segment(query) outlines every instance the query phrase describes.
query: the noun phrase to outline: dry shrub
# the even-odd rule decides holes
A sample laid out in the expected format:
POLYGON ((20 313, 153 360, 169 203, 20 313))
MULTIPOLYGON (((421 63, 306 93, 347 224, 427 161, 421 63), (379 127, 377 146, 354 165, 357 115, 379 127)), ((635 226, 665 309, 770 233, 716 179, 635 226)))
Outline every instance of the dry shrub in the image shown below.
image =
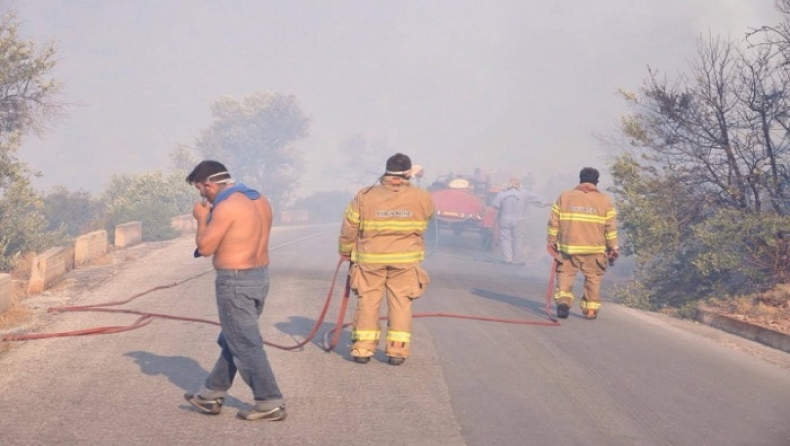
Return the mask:
POLYGON ((22 324, 28 321, 32 315, 32 311, 26 306, 20 303, 18 298, 15 294, 11 300, 11 304, 10 308, 0 314, 0 330, 5 330, 22 324))
POLYGON ((27 285, 30 279, 33 262, 34 262, 36 255, 35 253, 29 253, 19 258, 15 264, 13 269, 10 274, 12 279, 12 286, 13 294, 12 299, 14 299, 18 302, 27 297, 27 285))
POLYGON ((755 305, 755 300, 753 296, 734 296, 726 301, 726 305, 725 306, 729 312, 742 315, 747 313, 752 310, 755 305))
POLYGON ((764 305, 779 308, 790 308, 790 284, 781 284, 755 297, 756 302, 764 305))
MULTIPOLYGON (((32 264, 35 258, 35 253, 30 253, 19 258, 10 273, 12 281, 12 287, 11 306, 4 312, 0 313, 0 330, 6 330, 23 324, 30 320, 32 316, 32 312, 29 307, 25 306, 21 302, 27 295, 27 285, 30 275, 32 264)), ((9 346, 7 342, 2 342, 0 345, 0 352, 8 350, 9 346)))
POLYGON ((722 313, 753 324, 757 324, 790 334, 790 284, 780 284, 765 292, 746 296, 733 296, 708 300, 707 304, 718 309, 722 313))
POLYGON ((757 304, 752 306, 749 310, 744 313, 746 316, 758 318, 771 321, 775 320, 781 317, 782 314, 786 314, 786 312, 781 309, 770 305, 766 305, 762 303, 758 302, 757 304))

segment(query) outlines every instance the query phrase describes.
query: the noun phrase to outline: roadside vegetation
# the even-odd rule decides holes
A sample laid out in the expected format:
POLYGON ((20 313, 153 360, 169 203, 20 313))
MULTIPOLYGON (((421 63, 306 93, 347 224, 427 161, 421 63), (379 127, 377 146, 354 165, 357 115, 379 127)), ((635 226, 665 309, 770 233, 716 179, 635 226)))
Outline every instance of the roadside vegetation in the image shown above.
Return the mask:
POLYGON ((619 301, 635 307, 689 316, 700 303, 728 311, 747 314, 764 322, 776 319, 790 320, 789 293, 785 290, 790 278, 790 70, 790 0, 776 0, 782 22, 747 31, 744 39, 734 41, 715 36, 699 37, 697 54, 684 73, 672 78, 652 68, 639 91, 621 91, 623 99, 631 106, 632 113, 622 119, 622 149, 610 164, 623 238, 623 251, 636 259, 635 280, 617 290, 619 301))

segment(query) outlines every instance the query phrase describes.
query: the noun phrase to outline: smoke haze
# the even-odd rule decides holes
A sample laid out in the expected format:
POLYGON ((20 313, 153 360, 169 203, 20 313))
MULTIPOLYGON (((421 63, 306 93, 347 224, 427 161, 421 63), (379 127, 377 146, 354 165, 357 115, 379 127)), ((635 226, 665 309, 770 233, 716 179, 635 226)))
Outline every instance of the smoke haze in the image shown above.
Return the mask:
POLYGON ((308 164, 299 196, 322 190, 353 189, 333 179, 332 169, 355 169, 338 163, 340 144, 356 135, 387 144, 425 167, 427 181, 448 172, 471 172, 477 165, 485 170, 508 169, 520 176, 532 173, 538 185, 555 175, 574 175, 586 164, 605 169, 605 156, 594 136, 614 127, 626 110, 616 90, 637 90, 646 76, 648 65, 672 77, 685 68, 695 52, 697 37, 710 33, 740 39, 748 29, 780 21, 772 0, 703 0, 479 1, 459 0, 337 1, 100 1, 30 0, 7 3, 19 13, 22 37, 40 42, 57 41, 59 63, 52 75, 64 83, 64 101, 74 104, 66 118, 54 124, 42 138, 28 137, 18 155, 44 175, 34 183, 41 190, 57 185, 98 193, 113 172, 138 173, 171 166, 167 153, 178 144, 192 145, 199 132, 210 124, 209 104, 224 94, 240 98, 259 90, 296 95, 303 111, 311 118, 310 136, 296 143, 307 152, 308 164))

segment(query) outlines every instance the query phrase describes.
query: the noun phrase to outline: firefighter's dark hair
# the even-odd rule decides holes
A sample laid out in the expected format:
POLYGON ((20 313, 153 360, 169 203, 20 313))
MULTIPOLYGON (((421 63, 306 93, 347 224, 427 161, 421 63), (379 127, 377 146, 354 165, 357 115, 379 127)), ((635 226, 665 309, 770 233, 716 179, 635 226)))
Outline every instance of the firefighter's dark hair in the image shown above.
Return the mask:
POLYGON ((230 176, 227 172, 227 168, 220 162, 211 160, 205 160, 197 164, 190 174, 186 178, 186 182, 192 184, 200 182, 205 182, 208 178, 214 176, 211 181, 221 181, 230 178, 230 176), (220 173, 224 173, 224 175, 215 175, 220 173))
POLYGON ((597 185, 599 178, 599 172, 597 169, 590 167, 586 167, 581 170, 579 175, 580 183, 591 183, 597 185))
POLYGON ((395 173, 398 175, 406 176, 406 172, 410 170, 412 166, 411 159, 406 155, 401 153, 397 153, 387 159, 386 166, 386 174, 395 173))

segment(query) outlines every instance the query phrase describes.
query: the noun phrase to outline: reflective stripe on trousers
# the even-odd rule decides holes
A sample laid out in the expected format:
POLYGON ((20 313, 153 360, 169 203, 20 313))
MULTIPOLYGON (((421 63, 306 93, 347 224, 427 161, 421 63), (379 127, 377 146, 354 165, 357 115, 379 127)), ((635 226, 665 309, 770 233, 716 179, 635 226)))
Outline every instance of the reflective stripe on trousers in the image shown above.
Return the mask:
POLYGON ((606 273, 607 259, 605 254, 583 254, 571 255, 560 253, 562 261, 556 265, 557 280, 554 298, 557 304, 564 303, 572 306, 574 296, 572 289, 577 274, 580 270, 584 276, 584 290, 582 302, 582 308, 597 310, 601 305, 599 290, 603 274, 606 273))
POLYGON ((353 343, 351 349, 358 351, 360 355, 372 355, 378 347, 380 335, 379 308, 386 293, 388 307, 387 316, 386 355, 407 358, 410 352, 412 311, 412 299, 406 296, 418 285, 416 268, 418 263, 402 265, 358 264, 359 276, 356 281, 358 298, 357 308, 354 315, 352 334, 353 343))

